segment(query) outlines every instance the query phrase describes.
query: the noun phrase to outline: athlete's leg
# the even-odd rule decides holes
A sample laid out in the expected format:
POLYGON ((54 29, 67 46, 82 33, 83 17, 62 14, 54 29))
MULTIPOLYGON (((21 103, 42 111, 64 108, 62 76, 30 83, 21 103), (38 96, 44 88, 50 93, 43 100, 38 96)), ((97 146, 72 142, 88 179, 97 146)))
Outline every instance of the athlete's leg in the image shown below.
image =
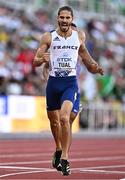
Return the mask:
POLYGON ((50 121, 51 132, 52 132, 55 142, 56 146, 56 149, 53 155, 52 160, 52 166, 58 170, 59 171, 61 171, 60 160, 62 152, 61 147, 60 132, 60 126, 59 111, 57 110, 53 110, 55 111, 47 111, 48 117, 50 121))
POLYGON ((77 113, 71 112, 70 117, 70 138, 69 149, 70 151, 70 147, 72 142, 72 125, 77 115, 77 113))
POLYGON ((80 93, 77 93, 77 96, 75 101, 73 105, 72 111, 70 115, 70 139, 69 150, 71 145, 72 139, 72 125, 75 119, 78 114, 79 110, 80 98, 80 93))
POLYGON ((65 100, 62 105, 61 108, 60 112, 60 116, 61 132, 61 140, 62 150, 62 154, 61 159, 68 159, 68 155, 70 140, 70 115, 73 105, 73 103, 71 101, 65 100))
POLYGON ((61 148, 60 135, 60 124, 59 115, 59 111, 58 110, 54 110, 52 111, 47 111, 47 114, 50 121, 51 132, 52 132, 55 142, 56 146, 56 149, 57 151, 63 149, 61 148))
MULTIPOLYGON (((61 107, 60 101, 60 97, 56 91, 55 90, 54 81, 55 83, 55 78, 51 77, 49 77, 46 89, 46 95, 47 109, 47 113, 50 123, 51 130, 55 141, 56 146, 56 150, 60 150, 61 149, 60 136, 60 126, 59 113, 58 109, 62 108, 61 107)), ((56 82, 57 84, 58 86, 58 81, 56 82)))

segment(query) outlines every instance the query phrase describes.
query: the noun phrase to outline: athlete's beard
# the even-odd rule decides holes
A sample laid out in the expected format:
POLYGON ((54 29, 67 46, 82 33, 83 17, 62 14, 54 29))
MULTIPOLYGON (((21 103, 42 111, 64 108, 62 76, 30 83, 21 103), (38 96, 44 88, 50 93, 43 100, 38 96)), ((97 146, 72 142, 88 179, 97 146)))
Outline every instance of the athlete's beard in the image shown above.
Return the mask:
POLYGON ((68 23, 68 25, 64 27, 63 28, 61 23, 59 23, 59 24, 60 30, 63 32, 67 32, 69 29, 70 25, 68 23))

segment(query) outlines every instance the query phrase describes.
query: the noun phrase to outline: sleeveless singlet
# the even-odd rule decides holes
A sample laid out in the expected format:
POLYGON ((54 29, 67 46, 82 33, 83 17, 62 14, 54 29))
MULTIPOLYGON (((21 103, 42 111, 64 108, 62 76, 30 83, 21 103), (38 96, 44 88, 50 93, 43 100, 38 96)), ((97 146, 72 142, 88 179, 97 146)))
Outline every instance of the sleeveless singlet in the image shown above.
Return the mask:
POLYGON ((56 31, 54 31, 51 33, 52 37, 50 49, 50 64, 49 75, 55 77, 63 77, 72 76, 76 76, 76 69, 78 56, 79 46, 80 48, 80 43, 77 31, 72 30, 72 32, 71 36, 67 37, 66 39, 63 37, 59 35, 58 35, 56 31))

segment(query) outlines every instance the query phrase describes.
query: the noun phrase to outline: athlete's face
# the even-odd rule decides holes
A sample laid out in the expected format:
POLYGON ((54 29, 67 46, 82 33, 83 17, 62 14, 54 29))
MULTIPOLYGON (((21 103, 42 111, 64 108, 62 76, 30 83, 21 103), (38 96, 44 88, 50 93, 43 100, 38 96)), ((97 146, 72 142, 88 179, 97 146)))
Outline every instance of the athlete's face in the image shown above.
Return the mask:
POLYGON ((69 29, 73 20, 73 18, 70 11, 64 10, 63 11, 62 10, 58 16, 58 20, 57 18, 58 22, 58 24, 60 28, 61 31, 63 32, 67 32, 69 29))

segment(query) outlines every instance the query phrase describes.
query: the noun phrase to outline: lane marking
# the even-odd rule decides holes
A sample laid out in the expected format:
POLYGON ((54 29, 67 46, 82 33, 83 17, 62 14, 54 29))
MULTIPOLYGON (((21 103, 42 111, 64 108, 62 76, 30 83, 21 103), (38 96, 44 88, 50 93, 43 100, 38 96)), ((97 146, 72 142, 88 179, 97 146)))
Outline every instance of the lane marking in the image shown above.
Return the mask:
MULTIPOLYGON (((114 157, 110 156, 108 157, 99 157, 85 158, 80 158, 68 159, 72 162, 76 162, 79 161, 77 162, 88 161, 106 161, 113 160, 111 161, 115 160, 118 160, 123 159, 121 160, 125 159, 125 156, 112 156, 114 157)), ((44 164, 42 163, 46 164, 44 163, 49 163, 52 161, 50 160, 42 160, 44 161, 40 160, 42 161, 25 161, 19 162, 21 161, 17 162, 6 162, 0 163, 0 165, 10 165, 15 164, 13 165, 18 164, 35 164, 39 163, 44 164)))
POLYGON ((110 174, 125 174, 125 172, 123 171, 115 171, 101 170, 95 170, 91 169, 89 170, 85 169, 87 170, 79 170, 82 172, 93 172, 97 173, 110 174))
MULTIPOLYGON (((42 172, 46 172, 46 171, 42 171, 42 170, 41 171, 25 171, 25 172, 9 173, 9 174, 3 174, 3 175, 0 175, 0 178, 2 178, 2 177, 15 176, 15 175, 21 175, 21 174, 33 174, 33 173, 40 173, 41 172, 42 173, 42 172)), ((51 171, 49 171, 50 172, 52 171, 53 172, 52 170, 51 171)), ((48 171, 47 172, 48 172, 48 171)))
POLYGON ((27 170, 42 170, 47 169, 45 170, 50 170, 52 168, 42 168, 30 167, 16 166, 0 166, 1 169, 14 169, 27 170))
POLYGON ((96 169, 109 168, 107 169, 114 168, 118 168, 125 167, 125 164, 121 164, 123 165, 111 165, 103 166, 99 166, 87 167, 85 168, 89 170, 90 169, 96 169))
MULTIPOLYGON (((89 173, 93 172, 97 174, 97 173, 110 174, 125 174, 125 172, 121 171, 114 171, 100 170, 96 170, 84 168, 74 168, 70 169, 75 172, 72 173, 79 173, 74 171, 79 170, 81 172, 91 172, 89 173)), ((0 178, 5 177, 18 175, 25 174, 41 173, 50 172, 58 172, 56 170, 47 168, 43 168, 42 170, 31 171, 19 172, 15 173, 11 173, 0 175, 0 178)), ((101 168, 104 166, 100 167, 102 166, 99 167, 101 168)))
MULTIPOLYGON (((81 171, 81 170, 82 169, 83 172, 83 170, 88 171, 92 171, 90 170, 97 171, 100 169, 107 168, 107 169, 118 168, 125 167, 125 165, 108 165, 106 166, 93 166, 89 167, 81 168, 72 168, 72 170, 76 170, 76 169, 81 171)), ((25 166, 27 167, 19 166, 0 166, 1 169, 21 169, 26 170, 24 169, 31 170, 55 170, 52 168, 41 168, 33 167, 29 167, 25 166)), ((106 170, 105 170, 103 171, 108 171, 106 170)))
MULTIPOLYGON (((17 162, 0 163, 1 166, 0 167, 2 169, 10 169, 27 170, 34 170, 32 171, 27 171, 23 172, 11 173, 0 175, 0 177, 4 177, 17 175, 20 174, 38 173, 42 172, 40 173, 49 172, 55 172, 56 170, 49 168, 42 168, 30 167, 14 166, 6 166, 4 165, 22 164, 20 165, 25 164, 32 164, 41 163, 41 164, 45 163, 49 163, 52 161, 48 160, 46 161, 39 161, 17 162)), ((122 165, 116 165, 102 166, 98 166, 82 168, 74 168, 70 169, 73 170, 73 173, 78 173, 74 171, 85 172, 96 173, 113 174, 125 174, 125 172, 120 170, 121 171, 113 171, 105 170, 101 170, 99 169, 106 168, 110 169, 113 168, 118 168, 125 167, 125 164, 120 164, 122 165)), ((110 157, 102 157, 86 158, 77 158, 69 160, 72 162, 89 161, 99 161, 106 160, 104 161, 110 160, 114 160, 125 159, 125 157, 123 156, 118 156, 114 157, 108 156, 110 157)))
MULTIPOLYGON (((53 154, 53 150, 52 152, 51 150, 45 153, 37 152, 39 153, 30 152, 32 153, 13 153, 13 148, 11 153, 11 151, 9 151, 5 153, 5 150, 3 155, 3 151, 1 155, 1 150, 0 153, 0 158, 6 158, 19 157, 23 157, 27 156, 25 157, 36 156, 34 155, 38 156, 40 155, 41 156, 51 155, 53 154)), ((125 154, 123 150, 122 151, 120 150, 111 152, 110 150, 106 151, 104 151, 100 150, 99 153, 101 157, 104 153, 105 156, 107 152, 108 154, 112 155, 116 155, 116 153, 119 154, 123 153, 122 157, 123 156, 125 156, 125 154), (101 151, 101 155, 100 153, 101 151)), ((98 153, 98 151, 93 150, 92 152, 88 150, 87 151, 85 154, 86 155, 91 155, 89 154, 93 155, 97 155, 98 153)), ((71 157, 73 155, 83 155, 83 152, 78 152, 72 151, 71 153, 71 157)), ((82 148, 81 151, 83 151, 82 148)), ((27 149, 26 150, 27 152, 27 149)))

